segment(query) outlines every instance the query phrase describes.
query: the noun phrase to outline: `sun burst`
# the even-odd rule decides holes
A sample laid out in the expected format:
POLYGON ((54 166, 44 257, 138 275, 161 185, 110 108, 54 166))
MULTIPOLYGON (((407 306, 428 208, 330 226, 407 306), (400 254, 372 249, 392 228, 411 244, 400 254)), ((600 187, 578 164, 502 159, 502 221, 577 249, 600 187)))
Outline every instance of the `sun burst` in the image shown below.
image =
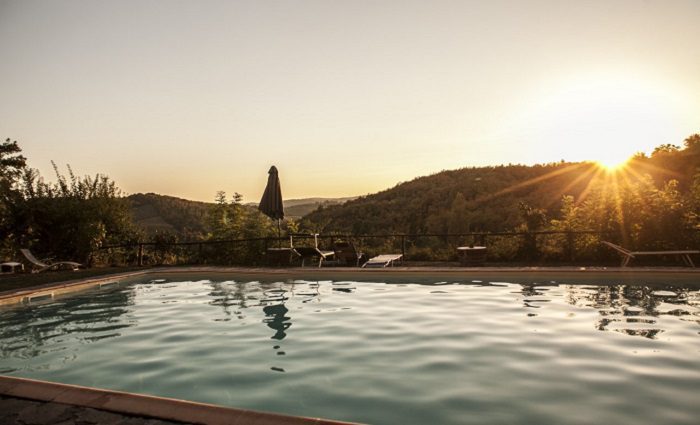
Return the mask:
POLYGON ((595 161, 598 167, 609 173, 613 173, 624 170, 630 161, 630 157, 624 158, 609 156, 611 157, 601 158, 595 161))

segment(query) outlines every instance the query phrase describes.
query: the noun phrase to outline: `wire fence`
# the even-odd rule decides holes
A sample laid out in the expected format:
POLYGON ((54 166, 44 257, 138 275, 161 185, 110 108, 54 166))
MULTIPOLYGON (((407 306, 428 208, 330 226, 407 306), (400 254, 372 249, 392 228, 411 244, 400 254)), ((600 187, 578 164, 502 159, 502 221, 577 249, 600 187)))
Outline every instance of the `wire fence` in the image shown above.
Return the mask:
POLYGON ((178 242, 174 241, 142 242, 120 245, 104 246, 94 254, 94 263, 105 265, 226 265, 261 266, 269 264, 269 248, 285 248, 307 246, 315 246, 324 250, 333 250, 338 242, 349 242, 366 258, 381 254, 402 254, 403 260, 410 263, 435 262, 455 262, 460 260, 458 247, 485 247, 485 262, 495 264, 577 264, 581 263, 596 264, 616 264, 618 260, 615 252, 601 244, 601 240, 609 240, 612 235, 606 232, 592 231, 541 231, 535 232, 470 233, 456 234, 368 234, 364 235, 342 234, 294 234, 289 237, 276 237, 178 242))

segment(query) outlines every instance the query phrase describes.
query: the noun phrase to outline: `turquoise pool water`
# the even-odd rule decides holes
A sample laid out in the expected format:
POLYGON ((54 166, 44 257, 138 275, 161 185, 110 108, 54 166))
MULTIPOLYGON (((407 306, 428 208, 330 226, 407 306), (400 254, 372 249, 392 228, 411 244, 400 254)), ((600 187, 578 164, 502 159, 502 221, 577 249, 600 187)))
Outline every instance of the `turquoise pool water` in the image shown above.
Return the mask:
POLYGON ((378 424, 696 424, 700 415, 700 291, 676 286, 578 285, 475 281, 432 282, 410 279, 399 282, 307 281, 258 281, 211 278, 185 280, 171 275, 162 279, 152 279, 83 292, 50 302, 0 310, 0 373, 10 375, 200 401, 245 408, 378 424))

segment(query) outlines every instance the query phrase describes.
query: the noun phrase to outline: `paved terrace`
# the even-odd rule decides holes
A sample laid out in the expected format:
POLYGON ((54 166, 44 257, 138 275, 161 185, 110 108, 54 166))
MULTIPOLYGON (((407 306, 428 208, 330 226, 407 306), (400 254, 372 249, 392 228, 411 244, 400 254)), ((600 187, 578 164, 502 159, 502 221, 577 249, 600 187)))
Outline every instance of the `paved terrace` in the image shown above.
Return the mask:
POLYGON ((31 425, 66 425, 70 424, 93 425, 173 425, 182 423, 113 413, 101 410, 58 403, 43 402, 17 398, 0 396, 0 423, 4 424, 31 425))

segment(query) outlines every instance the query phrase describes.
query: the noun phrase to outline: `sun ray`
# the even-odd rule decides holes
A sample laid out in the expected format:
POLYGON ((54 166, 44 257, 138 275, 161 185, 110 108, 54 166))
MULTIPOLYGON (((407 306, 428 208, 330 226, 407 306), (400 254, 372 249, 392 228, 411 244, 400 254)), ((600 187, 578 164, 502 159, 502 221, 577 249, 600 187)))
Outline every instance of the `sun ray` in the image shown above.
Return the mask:
POLYGON ((635 170, 633 170, 631 166, 628 166, 624 168, 619 171, 618 176, 623 178, 626 185, 632 185, 634 182, 632 178, 630 177, 631 175, 634 179, 639 180, 642 176, 638 174, 635 170))
POLYGON ((574 164, 558 169, 551 171, 547 173, 510 186, 492 194, 487 195, 475 200, 478 203, 487 201, 499 196, 542 182, 560 175, 572 172, 583 167, 587 163, 577 163, 579 164, 574 164))
POLYGON ((585 189, 579 194, 579 198, 583 192, 590 186, 597 172, 599 172, 598 168, 594 166, 591 166, 568 184, 561 190, 559 195, 559 199, 555 199, 546 204, 545 208, 549 208, 553 205, 573 187, 580 182, 588 177, 591 177, 585 189))
POLYGON ((636 167, 640 168, 645 169, 650 172, 656 172, 666 174, 676 178, 682 178, 683 176, 681 173, 661 167, 651 164, 645 161, 644 162, 636 160, 631 162, 630 167, 636 167))
POLYGON ((628 246, 627 233, 625 230, 625 220, 624 211, 622 207, 622 199, 620 195, 620 189, 618 177, 617 173, 610 175, 610 177, 612 188, 612 194, 614 202, 615 202, 617 218, 618 218, 620 234, 622 235, 623 239, 623 245, 628 246))
POLYGON ((643 178, 643 174, 639 173, 634 167, 633 165, 628 166, 626 169, 627 174, 632 175, 633 178, 637 180, 641 180, 643 178))
POLYGON ((605 172, 599 167, 594 168, 594 173, 585 189, 579 194, 579 198, 575 201, 573 205, 578 206, 583 203, 597 183, 598 185, 600 180, 599 176, 605 172))

